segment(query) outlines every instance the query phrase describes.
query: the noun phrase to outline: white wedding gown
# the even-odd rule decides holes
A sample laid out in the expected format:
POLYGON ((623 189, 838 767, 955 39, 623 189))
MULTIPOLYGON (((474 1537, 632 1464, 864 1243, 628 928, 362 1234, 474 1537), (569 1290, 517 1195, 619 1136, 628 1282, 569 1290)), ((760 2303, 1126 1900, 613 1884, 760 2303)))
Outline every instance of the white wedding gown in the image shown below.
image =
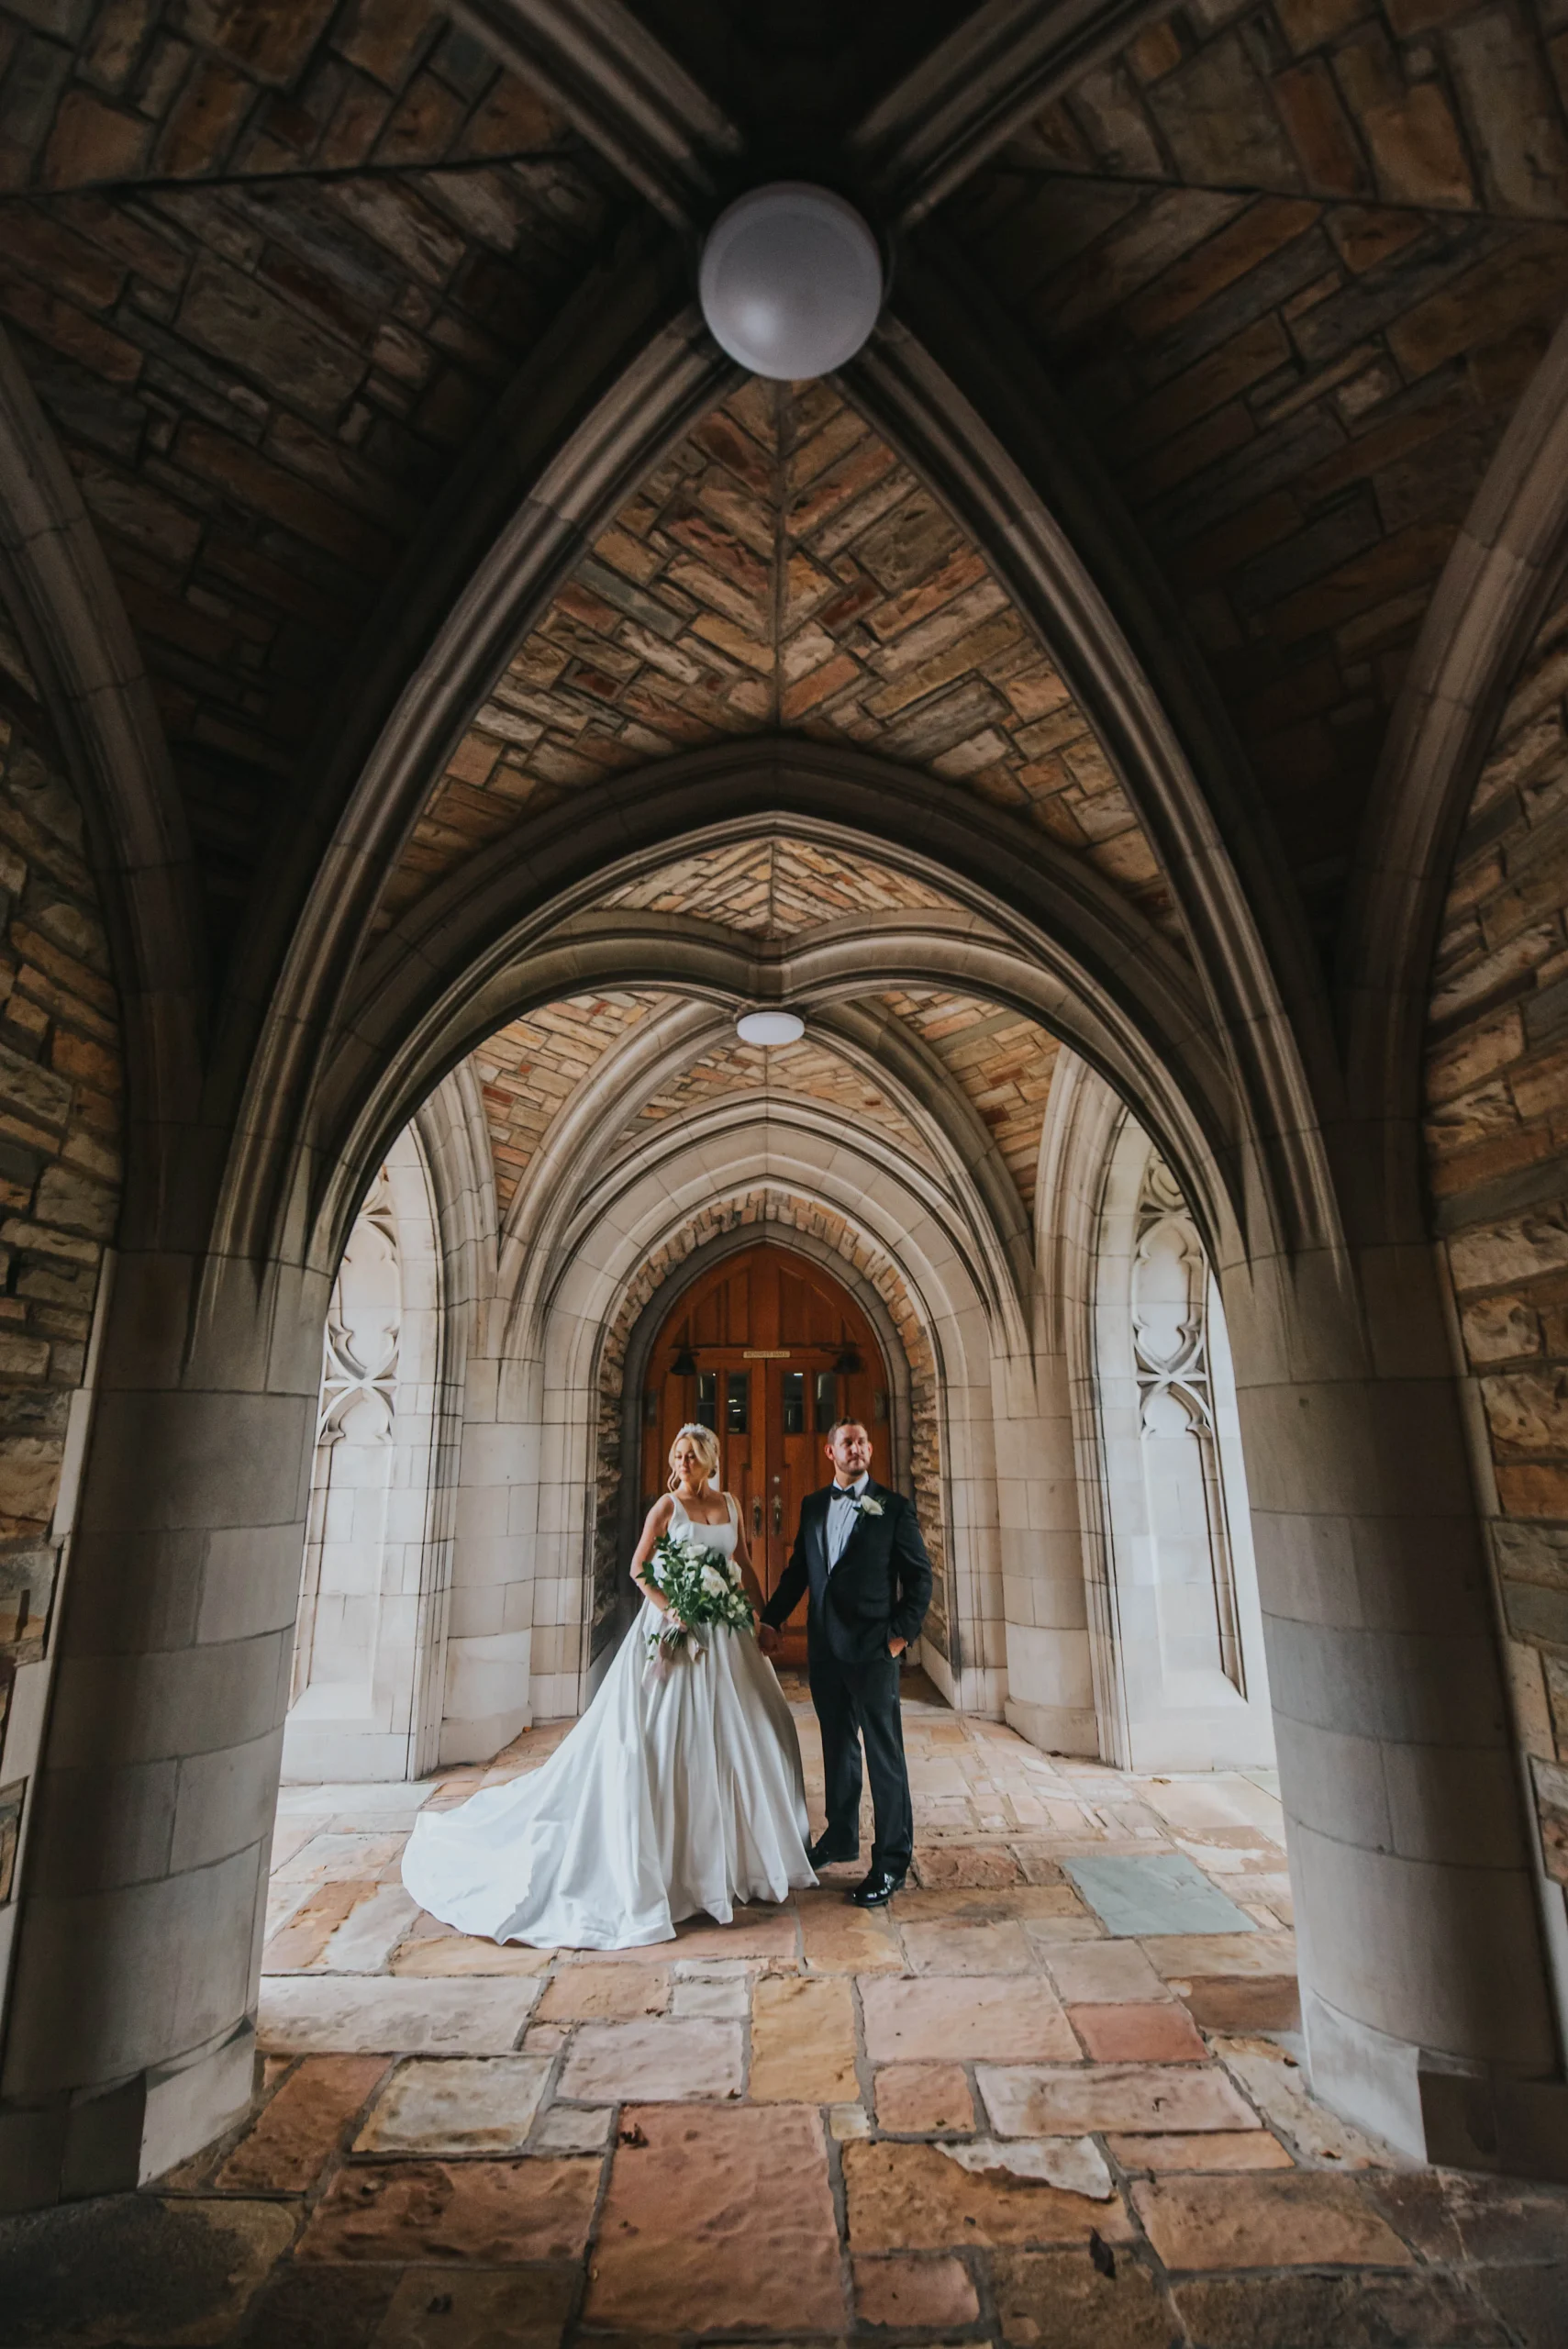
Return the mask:
MULTIPOLYGON (((711 1626, 661 1680, 648 1672, 647 1637, 662 1619, 646 1599, 591 1705, 552 1755, 530 1775, 477 1794, 457 1809, 419 1815, 403 1859, 404 1885, 427 1911, 465 1933, 541 1946, 610 1950, 671 1940, 677 1921, 702 1912, 726 1924, 741 1900, 782 1900, 790 1889, 816 1883, 806 1852, 808 1825, 797 1732, 774 1672, 751 1635, 711 1626)), ((677 1499, 669 1531, 730 1555, 738 1537, 734 1516, 718 1527, 692 1522, 677 1499)))

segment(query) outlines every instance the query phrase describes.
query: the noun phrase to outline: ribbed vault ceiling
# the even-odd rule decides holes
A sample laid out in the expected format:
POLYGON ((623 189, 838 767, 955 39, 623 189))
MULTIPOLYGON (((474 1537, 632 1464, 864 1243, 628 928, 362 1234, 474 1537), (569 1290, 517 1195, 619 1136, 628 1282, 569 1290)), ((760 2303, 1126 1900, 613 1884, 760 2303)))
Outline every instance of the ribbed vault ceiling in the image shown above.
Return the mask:
POLYGON ((627 503, 514 657, 450 763, 402 859, 385 898, 388 918, 518 819, 592 790, 605 776, 728 739, 784 732, 856 746, 934 773, 961 791, 1015 808, 1168 924, 1171 907, 1151 850, 1083 713, 984 558, 935 497, 828 382, 794 387, 751 381, 695 429, 627 503))
MULTIPOLYGON (((744 7, 721 0, 641 0, 631 28, 656 41, 639 131, 585 63, 570 104, 540 60, 573 9, 473 0, 462 24, 416 0, 76 0, 13 9, 0 61, 0 317, 95 532, 154 692, 191 837, 212 958, 195 1033, 251 1019, 329 885, 298 841, 327 841, 415 688, 439 701, 460 575, 542 488, 550 451, 616 407, 653 404, 639 368, 662 330, 691 358, 686 258, 727 185, 781 168, 853 181, 897 246, 887 329, 858 376, 808 387, 741 386, 704 416, 697 393, 663 417, 695 418, 573 562, 550 561, 500 674, 454 686, 353 884, 353 938, 397 915, 508 829, 560 821, 606 781, 694 748, 781 732, 882 755, 932 775, 961 808, 996 804, 1170 930, 1222 831, 1272 941, 1293 923, 1273 837, 1329 958, 1356 946, 1338 937, 1396 695, 1465 513, 1568 303, 1568 119, 1557 0, 1190 0, 1172 8, 744 7), (905 361, 973 401, 1018 503, 966 495, 887 387, 905 361), (1074 640, 1019 546, 1056 529, 1129 643, 1074 640), (584 289, 624 288, 638 252, 667 290, 617 320, 597 361, 561 324, 584 289), (1160 678, 1182 775, 1168 787, 1118 717, 1160 678), (517 399, 560 384, 559 444, 518 433, 517 399), (495 505, 480 521, 474 451, 496 452, 495 505), (433 609, 398 634, 429 559, 433 609), (1009 77, 1006 26, 1035 41, 1009 77)), ((824 907, 867 911, 840 873, 752 860, 740 928, 793 937, 824 907)), ((1232 944, 1198 934, 1183 941, 1205 981, 1240 965, 1232 944)))
MULTIPOLYGON (((792 1101, 810 1106, 887 1142, 929 1175, 940 1168, 933 1102, 913 1102, 902 1085, 880 1082, 861 1053, 850 1054, 824 1024, 813 1023, 796 1045, 763 1049, 746 1045, 728 1033, 695 1045, 677 1073, 651 1079, 635 1070, 606 1096, 601 1122, 574 1174, 584 1181, 621 1152, 636 1155, 715 1107, 748 1102, 762 1120, 792 1101)), ((654 1011, 676 1008, 682 999, 674 991, 627 990, 573 996, 513 1021, 492 1036, 471 1057, 484 1105, 501 1213, 508 1213, 554 1127, 614 1049, 626 1043, 654 1011)), ((860 1007, 892 1019, 932 1053, 936 1094, 944 1086, 969 1107, 997 1145, 1028 1219, 1032 1214, 1040 1132, 1059 1046, 1036 1022, 980 999, 925 987, 868 992, 860 1007)))
POLYGON ((1274 0, 1268 6, 1220 3, 1156 16, 1129 46, 1085 74, 972 180, 944 217, 944 230, 1064 388, 1200 640, 1320 931, 1331 930, 1391 708, 1444 561, 1521 394, 1568 304, 1568 150, 1558 7, 1474 6, 1455 0, 1274 0))
POLYGON ((933 885, 866 858, 851 857, 818 842, 787 837, 730 843, 672 860, 605 893, 597 901, 604 907, 695 915, 747 935, 796 935, 839 917, 951 908, 956 902, 933 885))
POLYGON ((742 1097, 758 1097, 763 1115, 770 1099, 790 1097, 817 1104, 857 1126, 864 1124, 883 1130, 917 1162, 929 1168, 934 1163, 929 1143, 917 1126, 866 1074, 810 1033, 794 1045, 767 1048, 749 1046, 735 1039, 700 1055, 674 1080, 644 1101, 617 1139, 628 1149, 640 1150, 655 1128, 670 1132, 683 1120, 724 1100, 742 1097))
MULTIPOLYGON (((809 1105, 878 1136, 930 1175, 942 1166, 940 1105, 944 1091, 962 1106, 994 1142, 1030 1219, 1043 1118, 1059 1045, 1037 1022, 1001 1005, 933 986, 881 986, 869 975, 864 995, 841 996, 807 1019, 807 1034, 795 1045, 764 1049, 740 1043, 723 1008, 672 1066, 664 1053, 630 1055, 623 1076, 606 1085, 583 1177, 621 1152, 639 1152, 714 1108, 748 1102, 760 1119, 793 1101, 809 1105)), ((679 967, 681 920, 798 943, 859 912, 933 913, 954 909, 942 892, 870 857, 849 858, 816 841, 782 836, 729 844, 663 863, 605 893, 600 906, 616 912, 649 912, 675 921, 670 959, 679 967)), ((677 985, 579 994, 546 1005, 495 1032, 472 1056, 489 1126, 500 1209, 508 1212, 554 1127, 617 1048, 632 1044, 652 1016, 692 1001, 677 985)))

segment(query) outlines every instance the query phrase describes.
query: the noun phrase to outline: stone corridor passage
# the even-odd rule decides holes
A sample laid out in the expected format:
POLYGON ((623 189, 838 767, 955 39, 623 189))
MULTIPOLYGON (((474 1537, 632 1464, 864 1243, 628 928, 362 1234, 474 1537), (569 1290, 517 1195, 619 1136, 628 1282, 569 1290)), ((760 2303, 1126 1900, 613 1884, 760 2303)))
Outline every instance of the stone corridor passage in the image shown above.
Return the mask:
MULTIPOLYGON (((1302 2087, 1287 1877, 1270 1773, 1142 1778, 1042 1753, 1001 1725, 953 1716, 911 1675, 905 1719, 917 1820, 917 1879, 883 1916, 851 1910, 834 1879, 783 1907, 684 1927, 674 1943, 608 1955, 505 1948, 459 1936, 416 1909, 398 1881, 399 1853, 414 1815, 539 1765, 568 1724, 527 1731, 494 1765, 414 1785, 290 1786, 280 1802, 261 2006, 263 2099, 247 2128, 139 2196, 14 2222, 0 2231, 0 2343, 323 2349, 556 2349, 562 2343, 1009 2343, 1049 2349, 1487 2349, 1568 2341, 1568 2190, 1411 2167, 1331 2116, 1302 2087)), ((809 1702, 787 1679, 819 1824, 820 1764, 809 1702)))

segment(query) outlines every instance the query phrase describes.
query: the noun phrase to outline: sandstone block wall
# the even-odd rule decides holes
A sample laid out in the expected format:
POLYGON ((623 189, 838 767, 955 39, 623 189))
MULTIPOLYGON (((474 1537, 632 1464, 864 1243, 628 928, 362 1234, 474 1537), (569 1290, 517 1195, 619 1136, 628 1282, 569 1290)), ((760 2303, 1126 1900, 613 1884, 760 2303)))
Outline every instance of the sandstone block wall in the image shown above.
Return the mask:
POLYGON ((1568 1886, 1568 601, 1544 621, 1519 677, 1475 793, 1456 863, 1433 979, 1427 1091, 1429 1173, 1469 1368, 1477 1385, 1490 1454, 1495 1511, 1491 1537, 1549 1873, 1568 1886))
MULTIPOLYGON (((122 1065, 117 1006, 95 881, 86 861, 80 810, 66 783, 17 722, 0 709, 0 1920, 12 1905, 28 1782, 35 1763, 51 1625, 72 1495, 61 1486, 106 1249, 114 1234, 121 1187, 122 1065)), ((0 1969, 9 1938, 0 1923, 0 1969)))

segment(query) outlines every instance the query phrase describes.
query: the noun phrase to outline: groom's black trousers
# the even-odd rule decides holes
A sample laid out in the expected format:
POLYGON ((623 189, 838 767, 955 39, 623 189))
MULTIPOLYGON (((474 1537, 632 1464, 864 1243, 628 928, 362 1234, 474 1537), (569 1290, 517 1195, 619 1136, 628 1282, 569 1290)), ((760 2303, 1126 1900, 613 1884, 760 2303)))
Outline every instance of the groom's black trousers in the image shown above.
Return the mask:
POLYGON ((910 1865, 913 1848, 913 1817, 902 1735, 899 1661, 884 1653, 862 1663, 840 1660, 822 1639, 808 1642, 808 1681, 822 1734, 828 1841, 845 1851, 858 1849, 862 1774, 861 1750, 862 1740, 875 1817, 872 1866, 902 1876, 910 1865))

